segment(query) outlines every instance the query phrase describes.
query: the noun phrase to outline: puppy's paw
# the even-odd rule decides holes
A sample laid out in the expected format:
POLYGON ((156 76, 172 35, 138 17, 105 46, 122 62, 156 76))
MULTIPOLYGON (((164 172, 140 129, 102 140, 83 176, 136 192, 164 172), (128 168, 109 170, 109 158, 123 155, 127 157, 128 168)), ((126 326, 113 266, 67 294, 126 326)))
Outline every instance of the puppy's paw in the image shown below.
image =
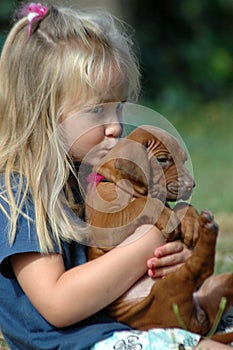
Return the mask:
POLYGON ((174 208, 175 213, 176 213, 180 220, 181 224, 181 234, 183 241, 188 248, 193 248, 196 244, 199 237, 199 231, 200 225, 199 214, 195 207, 194 207, 188 203, 184 202, 182 202, 177 204, 174 208))
POLYGON ((214 221, 214 217, 212 213, 211 212, 207 210, 203 210, 200 215, 199 220, 200 218, 200 225, 207 230, 216 235, 218 234, 219 228, 218 224, 214 221))
POLYGON ((156 223, 156 225, 160 230, 164 237, 166 242, 173 241, 179 238, 180 238, 180 221, 178 217, 175 212, 174 212, 170 209, 166 207, 165 206, 159 218, 156 223))

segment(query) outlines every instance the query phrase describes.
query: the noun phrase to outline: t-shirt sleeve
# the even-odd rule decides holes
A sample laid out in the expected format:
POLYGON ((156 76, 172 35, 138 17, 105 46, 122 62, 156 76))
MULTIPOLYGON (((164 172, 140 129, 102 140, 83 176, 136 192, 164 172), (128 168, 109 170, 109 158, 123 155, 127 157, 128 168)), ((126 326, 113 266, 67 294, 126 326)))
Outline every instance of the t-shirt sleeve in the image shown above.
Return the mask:
POLYGON ((13 272, 10 265, 9 261, 9 257, 13 255, 13 254, 29 252, 40 252, 39 244, 36 232, 35 219, 34 207, 30 199, 27 202, 27 210, 23 209, 22 211, 27 215, 20 214, 18 218, 16 234, 15 241, 11 244, 9 243, 8 234, 9 224, 9 220, 4 211, 9 213, 9 206, 4 200, 0 199, 0 203, 4 210, 0 210, 0 271, 4 276, 9 277, 13 277, 13 272))

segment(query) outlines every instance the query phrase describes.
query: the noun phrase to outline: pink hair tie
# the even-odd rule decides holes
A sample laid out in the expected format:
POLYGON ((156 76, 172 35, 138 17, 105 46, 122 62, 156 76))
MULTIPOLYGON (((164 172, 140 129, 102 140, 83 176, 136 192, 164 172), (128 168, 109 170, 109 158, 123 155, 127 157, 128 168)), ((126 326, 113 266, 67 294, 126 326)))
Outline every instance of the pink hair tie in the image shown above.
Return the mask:
POLYGON ((26 9, 27 17, 29 22, 28 31, 28 36, 30 36, 32 32, 32 24, 41 20, 46 16, 47 11, 47 7, 45 6, 43 6, 39 3, 31 3, 26 9))

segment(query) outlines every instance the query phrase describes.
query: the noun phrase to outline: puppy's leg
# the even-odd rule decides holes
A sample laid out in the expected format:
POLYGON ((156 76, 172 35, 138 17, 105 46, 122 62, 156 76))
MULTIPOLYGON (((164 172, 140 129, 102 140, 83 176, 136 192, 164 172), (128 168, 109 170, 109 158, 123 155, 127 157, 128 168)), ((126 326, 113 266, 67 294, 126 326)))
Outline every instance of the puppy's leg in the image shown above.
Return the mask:
POLYGON ((185 202, 180 202, 173 209, 180 221, 181 225, 181 237, 186 245, 191 248, 195 246, 199 237, 199 224, 200 226, 199 214, 195 208, 191 205, 185 202))
POLYGON ((226 297, 227 300, 225 309, 227 310, 233 302, 233 273, 223 273, 225 274, 216 275, 209 277, 203 284, 195 294, 195 297, 202 309, 204 309, 207 313, 211 324, 213 324, 215 320, 218 310, 222 296, 226 297))
POLYGON ((135 328, 144 330, 159 327, 181 327, 179 322, 173 311, 173 305, 177 303, 181 318, 189 330, 202 334, 206 334, 210 327, 209 320, 205 313, 197 313, 196 306, 193 297, 193 293, 207 277, 213 273, 215 249, 218 227, 212 220, 212 216, 207 212, 200 214, 200 236, 192 255, 180 269, 155 283, 151 290, 150 294, 145 299, 134 306, 129 303, 115 312, 115 316, 120 321, 128 324, 135 328))

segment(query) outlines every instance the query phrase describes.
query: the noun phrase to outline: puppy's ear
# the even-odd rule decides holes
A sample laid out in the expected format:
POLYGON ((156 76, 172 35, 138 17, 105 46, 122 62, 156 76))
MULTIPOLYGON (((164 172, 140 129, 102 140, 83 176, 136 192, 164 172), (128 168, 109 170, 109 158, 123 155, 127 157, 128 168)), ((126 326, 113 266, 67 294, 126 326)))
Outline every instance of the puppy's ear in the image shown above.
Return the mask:
MULTIPOLYGON (((122 178, 126 179, 130 181, 134 189, 136 197, 137 196, 144 195, 148 193, 149 182, 149 175, 148 162, 142 162, 144 163, 144 167, 133 162, 127 159, 118 158, 115 162, 115 166, 118 171, 119 171, 122 177, 122 178)), ((143 157, 143 160, 148 159, 145 157, 143 157)))
POLYGON ((103 176, 116 184, 120 179, 126 179, 130 181, 134 189, 136 196, 145 195, 148 191, 149 180, 150 170, 150 165, 148 159, 148 155, 147 151, 145 147, 139 143, 128 139, 124 139, 119 141, 115 147, 109 152, 107 156, 102 159, 100 166, 95 166, 94 171, 99 173, 103 175, 103 176))

